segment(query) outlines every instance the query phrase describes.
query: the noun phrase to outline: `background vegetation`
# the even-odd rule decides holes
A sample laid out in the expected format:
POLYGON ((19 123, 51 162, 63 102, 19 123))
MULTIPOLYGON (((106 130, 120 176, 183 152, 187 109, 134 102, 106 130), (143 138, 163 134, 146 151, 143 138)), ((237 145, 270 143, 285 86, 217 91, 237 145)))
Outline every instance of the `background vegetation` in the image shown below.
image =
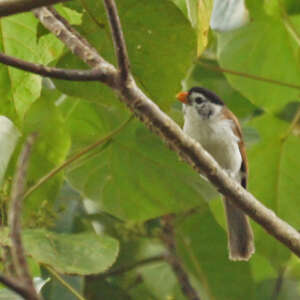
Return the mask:
MULTIPOLYGON (((41 292, 45 300, 102 299, 184 299, 177 280, 168 263, 164 259, 165 247, 160 238, 161 230, 160 216, 171 213, 176 214, 175 227, 178 255, 201 299, 300 299, 299 285, 300 269, 299 259, 257 225, 253 224, 255 231, 256 253, 248 263, 229 261, 222 204, 215 190, 170 150, 128 111, 109 88, 97 82, 74 82, 48 79, 0 64, 0 145, 1 221, 0 242, 3 247, 10 245, 7 228, 7 211, 12 178, 16 171, 16 162, 21 146, 28 135, 37 131, 38 137, 34 144, 28 167, 27 186, 32 189, 26 195, 23 211, 23 239, 31 270, 38 286, 44 285, 41 292), (80 156, 71 164, 39 186, 34 186, 40 178, 86 147, 100 140, 101 145, 80 156)), ((300 4, 292 0, 246 0, 247 9, 237 0, 228 5, 216 0, 212 12, 212 1, 180 0, 122 0, 117 3, 131 62, 133 75, 144 92, 178 123, 182 124, 181 107, 174 99, 178 91, 197 85, 204 86, 216 92, 239 118, 243 126, 250 166, 249 190, 267 206, 296 229, 300 228, 299 194, 300 146, 299 134, 300 44, 300 4)), ((32 13, 28 12, 0 19, 0 49, 3 53, 29 61, 53 66, 76 69, 87 68, 62 43, 44 29, 32 13)), ((58 4, 56 8, 109 62, 116 63, 110 31, 102 1, 80 0, 58 4)), ((17 295, 4 288, 0 290, 0 299, 20 299, 17 295)), ((2 268, 6 268, 7 260, 2 260, 2 268)))

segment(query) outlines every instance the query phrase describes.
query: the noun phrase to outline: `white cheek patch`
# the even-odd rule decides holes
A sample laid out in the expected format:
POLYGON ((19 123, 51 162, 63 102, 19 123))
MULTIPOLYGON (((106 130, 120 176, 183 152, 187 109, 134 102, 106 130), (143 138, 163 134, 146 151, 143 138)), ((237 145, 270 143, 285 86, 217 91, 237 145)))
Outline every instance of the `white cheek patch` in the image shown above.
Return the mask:
POLYGON ((207 100, 204 95, 203 95, 199 93, 193 93, 190 95, 190 99, 193 101, 195 101, 196 98, 199 98, 203 100, 204 101, 206 101, 207 100))

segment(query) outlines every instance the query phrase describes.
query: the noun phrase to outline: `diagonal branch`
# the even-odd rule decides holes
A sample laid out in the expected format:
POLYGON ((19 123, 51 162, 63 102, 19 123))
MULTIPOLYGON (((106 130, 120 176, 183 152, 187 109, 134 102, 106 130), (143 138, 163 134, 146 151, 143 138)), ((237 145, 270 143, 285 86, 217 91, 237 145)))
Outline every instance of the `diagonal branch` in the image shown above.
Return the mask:
POLYGON ((115 85, 115 76, 117 72, 113 65, 105 61, 89 43, 86 39, 83 38, 80 34, 70 27, 68 23, 63 17, 59 16, 57 12, 53 8, 43 7, 34 10, 36 17, 40 19, 41 23, 58 38, 76 55, 82 59, 86 64, 93 68, 101 69, 101 77, 98 79, 101 81, 112 87, 116 86, 115 85))
MULTIPOLYGON (((185 161, 193 167, 198 172, 202 174, 204 173, 208 179, 223 195, 227 196, 239 207, 266 230, 269 234, 273 236, 289 248, 293 252, 300 257, 300 234, 291 226, 276 216, 274 212, 266 207, 261 203, 251 194, 230 178, 229 178, 224 170, 220 168, 214 159, 205 151, 201 145, 188 136, 184 134, 180 127, 169 117, 138 88, 134 80, 130 77, 125 87, 117 85, 118 74, 115 68, 100 57, 100 62, 99 58, 89 61, 92 67, 96 66, 106 68, 105 73, 107 77, 100 80, 113 88, 118 92, 121 101, 125 103, 145 125, 153 131, 174 151, 185 161)), ((40 19, 41 23, 57 36, 77 55, 86 62, 84 51, 91 53, 92 58, 100 56, 92 51, 85 45, 80 43, 78 36, 73 34, 70 39, 68 32, 63 24, 58 24, 58 30, 64 31, 63 35, 55 30, 56 26, 52 26, 51 23, 59 23, 53 14, 43 8, 38 10, 36 14, 40 19)))
POLYGON ((13 14, 25 12, 32 10, 32 9, 40 7, 49 5, 53 5, 57 3, 69 1, 67 0, 16 0, 1 0, 0 3, 0 17, 8 16, 13 14))
POLYGON ((102 79, 103 75, 101 69, 96 68, 89 70, 72 70, 50 67, 25 61, 2 53, 0 53, 0 60, 3 64, 7 65, 26 71, 46 77, 74 81, 98 81, 102 79))
POLYGON ((22 241, 21 236, 21 213, 24 191, 25 187, 26 175, 30 152, 36 135, 32 135, 28 137, 19 157, 17 165, 16 174, 13 182, 11 196, 11 204, 9 214, 9 223, 11 231, 11 237, 12 245, 11 249, 14 266, 19 280, 24 284, 24 288, 31 294, 31 299, 38 300, 39 298, 35 290, 32 278, 30 274, 25 256, 25 252, 22 241))
POLYGON ((182 292, 186 297, 187 299, 192 300, 200 300, 200 298, 195 290, 191 284, 187 273, 184 269, 181 262, 178 257, 176 252, 176 244, 174 230, 174 226, 173 222, 174 218, 172 215, 167 215, 162 218, 162 225, 163 233, 161 238, 169 252, 167 256, 166 255, 166 260, 169 264, 173 271, 181 288, 182 292))
POLYGON ((28 291, 23 285, 9 277, 5 276, 0 274, 0 282, 13 291, 22 297, 27 300, 33 300, 32 296, 31 298, 31 293, 28 292, 28 291))
POLYGON ((109 0, 104 0, 105 7, 109 18, 112 35, 117 58, 120 75, 121 83, 125 84, 127 82, 130 72, 130 65, 128 56, 127 49, 123 33, 115 1, 109 0))

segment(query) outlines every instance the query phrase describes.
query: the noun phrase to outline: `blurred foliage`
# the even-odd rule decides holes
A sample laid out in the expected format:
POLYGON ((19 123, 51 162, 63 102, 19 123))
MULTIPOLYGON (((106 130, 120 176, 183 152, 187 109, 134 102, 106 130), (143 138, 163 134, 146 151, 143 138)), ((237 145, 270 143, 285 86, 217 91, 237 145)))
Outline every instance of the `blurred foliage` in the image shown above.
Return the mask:
MULTIPOLYGON (((217 192, 138 121, 130 118, 130 113, 109 88, 99 83, 43 80, 38 76, 0 64, 0 155, 0 175, 1 183, 0 205, 4 226, 9 188, 16 169, 16 159, 24 139, 32 132, 39 133, 29 163, 27 187, 33 187, 40 178, 85 147, 106 138, 106 142, 78 159, 64 170, 48 180, 25 199, 23 219, 26 251, 35 265, 34 275, 46 285, 42 291, 45 300, 73 300, 77 297, 60 282, 66 282, 89 300, 108 299, 184 299, 176 278, 169 266, 163 261, 141 263, 144 259, 161 255, 166 251, 159 238, 161 230, 160 217, 165 214, 176 213, 176 236, 179 257, 190 276, 193 285, 204 300, 269 299, 299 299, 300 260, 255 224, 256 253, 248 263, 232 262, 228 260, 224 211, 217 192), (109 275, 110 270, 118 271, 109 275)), ((167 113, 182 125, 181 105, 174 100, 176 92, 197 85, 204 86, 216 92, 241 121, 248 150, 250 171, 249 190, 278 215, 299 230, 300 166, 299 158, 300 94, 300 2, 292 0, 235 0, 230 3, 195 0, 117 0, 133 73, 141 89, 167 113), (261 80, 261 78, 277 81, 272 83, 261 80)), ((0 19, 1 36, 0 50, 7 54, 38 63, 74 69, 88 68, 40 25, 31 12, 0 19)), ((108 23, 102 1, 79 0, 57 5, 59 11, 111 64, 116 62, 108 23)), ((6 289, 0 289, 0 299, 19 299, 6 289)), ((2 229, 0 233, 0 245, 9 245, 8 232, 2 229)))

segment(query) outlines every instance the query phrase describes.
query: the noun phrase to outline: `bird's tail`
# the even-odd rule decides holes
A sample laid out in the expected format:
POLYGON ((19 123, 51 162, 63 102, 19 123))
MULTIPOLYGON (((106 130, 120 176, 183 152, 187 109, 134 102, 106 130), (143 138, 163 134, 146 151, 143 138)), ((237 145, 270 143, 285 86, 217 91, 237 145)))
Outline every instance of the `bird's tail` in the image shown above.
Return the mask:
POLYGON ((229 258, 234 261, 238 260, 247 261, 255 251, 254 243, 253 238, 253 232, 249 222, 248 218, 245 213, 233 204, 229 199, 225 198, 224 203, 227 220, 228 243, 229 253, 229 258))

